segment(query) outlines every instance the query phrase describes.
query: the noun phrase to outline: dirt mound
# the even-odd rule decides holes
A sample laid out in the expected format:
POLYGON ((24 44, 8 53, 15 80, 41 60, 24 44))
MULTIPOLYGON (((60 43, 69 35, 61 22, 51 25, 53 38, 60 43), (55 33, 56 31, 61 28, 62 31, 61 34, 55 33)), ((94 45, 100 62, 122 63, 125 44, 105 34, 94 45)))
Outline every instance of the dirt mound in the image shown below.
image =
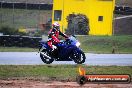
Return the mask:
POLYGON ((114 34, 118 35, 122 34, 120 35, 132 35, 132 24, 131 26, 132 22, 132 16, 131 18, 127 18, 123 19, 115 20, 114 25, 114 34))

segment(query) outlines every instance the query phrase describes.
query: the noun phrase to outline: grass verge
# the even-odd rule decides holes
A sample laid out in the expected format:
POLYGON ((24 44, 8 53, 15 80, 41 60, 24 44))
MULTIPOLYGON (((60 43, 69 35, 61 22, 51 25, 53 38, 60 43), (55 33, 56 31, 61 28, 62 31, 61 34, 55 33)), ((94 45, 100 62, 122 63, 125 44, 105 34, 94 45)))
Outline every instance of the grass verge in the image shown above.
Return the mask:
MULTIPOLYGON (((84 52, 93 53, 130 53, 131 55, 132 51, 132 35, 124 35, 126 36, 120 35, 122 36, 77 36, 77 38, 80 42, 81 44, 81 48, 82 48, 84 52)), ((27 48, 11 47, 0 47, 0 52, 37 52, 38 50, 39 49, 31 48, 27 48)))
POLYGON ((81 47, 85 52, 100 53, 132 53, 132 35, 122 35, 118 36, 79 36, 77 37, 78 39, 81 43, 81 47))
MULTIPOLYGON (((17 65, 0 65, 0 79, 18 78, 32 78, 34 79, 47 81, 50 80, 65 81, 69 80, 71 81, 75 81, 77 75, 79 74, 78 69, 79 65, 35 65, 37 66, 29 65, 19 65, 21 66, 17 65)), ((86 73, 89 74, 130 74, 132 77, 132 66, 89 66, 83 65, 82 67, 86 69, 86 73)))
POLYGON ((0 23, 0 27, 2 26, 6 26, 8 25, 9 27, 17 29, 22 28, 36 28, 38 24, 39 25, 41 23, 46 23, 51 17, 52 11, 50 10, 36 10, 20 9, 13 9, 4 8, 0 9, 0 15, 2 18, 1 20, 0 18, 1 25, 0 23))

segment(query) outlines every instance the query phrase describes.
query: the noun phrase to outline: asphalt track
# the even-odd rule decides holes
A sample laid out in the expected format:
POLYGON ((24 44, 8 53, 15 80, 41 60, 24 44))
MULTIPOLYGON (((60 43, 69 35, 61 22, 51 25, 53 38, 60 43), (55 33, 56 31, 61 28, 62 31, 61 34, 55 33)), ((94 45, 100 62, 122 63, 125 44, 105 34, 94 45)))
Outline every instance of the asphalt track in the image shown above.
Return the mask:
MULTIPOLYGON (((88 53, 84 54, 86 55, 86 60, 84 64, 89 65, 96 65, 107 66, 111 65, 124 66, 132 66, 132 54, 97 54, 88 53)), ((0 52, 0 65, 44 65, 44 64, 41 60, 38 53, 36 52, 0 52)), ((51 64, 76 64, 72 61, 55 61, 51 64)))

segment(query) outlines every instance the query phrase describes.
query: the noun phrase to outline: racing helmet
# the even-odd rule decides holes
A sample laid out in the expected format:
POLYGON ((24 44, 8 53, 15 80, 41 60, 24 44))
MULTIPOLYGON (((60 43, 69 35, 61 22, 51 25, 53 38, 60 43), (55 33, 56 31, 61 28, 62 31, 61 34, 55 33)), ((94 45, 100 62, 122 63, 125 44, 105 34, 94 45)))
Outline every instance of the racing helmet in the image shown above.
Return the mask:
POLYGON ((60 24, 57 22, 55 22, 52 24, 53 28, 54 28, 58 30, 60 29, 60 24))

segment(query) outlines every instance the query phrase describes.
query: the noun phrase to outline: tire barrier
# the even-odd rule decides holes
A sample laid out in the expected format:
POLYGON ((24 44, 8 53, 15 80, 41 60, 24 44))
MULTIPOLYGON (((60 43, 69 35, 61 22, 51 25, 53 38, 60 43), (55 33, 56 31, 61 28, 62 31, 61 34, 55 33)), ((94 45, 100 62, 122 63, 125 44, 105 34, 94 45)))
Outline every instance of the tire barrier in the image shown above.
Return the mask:
POLYGON ((132 15, 132 8, 127 6, 115 6, 114 14, 115 12, 115 14, 128 15, 132 15))
POLYGON ((90 29, 89 26, 89 20, 86 15, 80 14, 70 14, 67 18, 68 23, 68 27, 67 28, 66 33, 70 35, 76 35, 74 34, 79 35, 87 35, 88 34, 90 29))
POLYGON ((43 40, 42 39, 41 37, 36 37, 22 36, 8 35, 2 35, 4 36, 0 36, 0 46, 9 47, 15 46, 16 47, 25 47, 38 48, 39 46, 39 41, 43 40))
POLYGON ((24 3, 18 3, 4 2, 0 2, 0 7, 4 8, 8 8, 21 9, 31 9, 44 10, 52 10, 53 6, 53 4, 48 4, 42 3, 38 4, 24 3))

